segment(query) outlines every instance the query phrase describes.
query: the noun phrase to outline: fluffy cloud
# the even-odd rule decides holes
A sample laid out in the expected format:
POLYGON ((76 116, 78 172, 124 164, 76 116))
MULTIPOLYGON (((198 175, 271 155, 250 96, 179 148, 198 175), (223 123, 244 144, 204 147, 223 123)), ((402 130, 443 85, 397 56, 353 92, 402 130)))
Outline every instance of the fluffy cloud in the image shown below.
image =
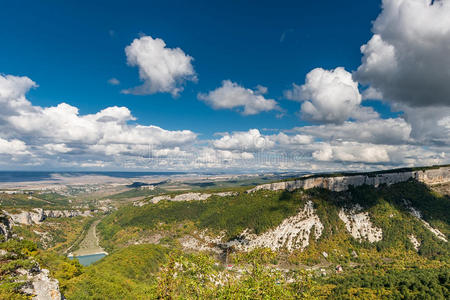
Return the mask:
POLYGON ((0 103, 2 110, 1 116, 5 117, 9 115, 14 115, 17 110, 29 111, 31 107, 29 101, 25 97, 25 93, 31 89, 37 87, 37 84, 29 78, 24 76, 23 77, 8 75, 2 76, 0 73, 0 103))
MULTIPOLYGON (((227 154, 226 167, 233 166, 238 169, 246 168, 266 170, 281 169, 290 170, 299 169, 330 170, 354 170, 387 168, 392 167, 437 164, 441 164, 448 161, 446 154, 450 148, 440 145, 434 146, 424 146, 418 141, 411 137, 411 126, 402 118, 393 118, 389 119, 375 119, 364 121, 347 121, 339 125, 327 124, 301 127, 277 134, 265 135, 255 128, 244 132, 228 133, 218 139, 211 141, 212 149, 207 150, 209 166, 219 166, 213 163, 219 161, 224 162, 224 158, 227 154), (250 153, 254 156, 245 159, 242 157, 250 153)), ((443 118, 439 121, 446 124, 447 131, 450 127, 450 118, 443 118)))
POLYGON ((319 165, 321 162, 328 166, 338 163, 337 166, 340 169, 351 168, 362 169, 367 168, 367 164, 375 166, 377 168, 382 168, 393 167, 403 165, 409 166, 443 164, 449 158, 444 154, 450 149, 436 148, 425 148, 413 145, 375 145, 366 143, 346 142, 334 142, 332 143, 323 143, 318 150, 314 151, 312 155, 319 165))
POLYGON ((362 83, 367 84, 381 93, 385 99, 411 106, 450 106, 450 100, 450 58, 449 54, 450 48, 450 1, 438 0, 383 0, 383 10, 374 23, 372 30, 374 34, 367 44, 360 47, 363 54, 362 63, 354 75, 355 79, 362 83))
POLYGON ((61 153, 66 153, 71 151, 72 149, 66 146, 68 145, 61 143, 59 144, 47 144, 43 145, 43 148, 48 151, 46 152, 51 155, 61 153))
POLYGON ((339 67, 333 70, 325 70, 321 68, 314 69, 307 74, 305 84, 299 86, 293 83, 293 88, 285 92, 285 96, 289 99, 299 101, 304 101, 301 106, 301 114, 304 119, 315 122, 332 123, 340 124, 350 118, 359 119, 368 119, 378 117, 378 114, 368 107, 360 107, 362 97, 358 89, 358 83, 353 80, 351 73, 347 72, 344 68, 339 67))
POLYGON ((415 142, 425 145, 450 145, 450 107, 446 106, 424 107, 416 107, 402 106, 398 108, 404 111, 404 119, 410 124, 412 129, 411 136, 414 138, 415 142))
POLYGON ((280 144, 281 145, 292 145, 296 146, 301 145, 305 145, 310 144, 314 142, 314 137, 310 135, 299 134, 293 135, 289 135, 289 136, 284 133, 279 133, 279 134, 271 136, 271 140, 280 144))
POLYGON ((30 154, 28 153, 26 144, 22 141, 15 139, 9 141, 4 139, 0 138, 0 154, 19 155, 30 154))
POLYGON ((236 132, 232 134, 227 134, 218 140, 213 142, 213 146, 218 149, 227 150, 234 150, 255 151, 270 148, 274 146, 274 142, 270 140, 270 138, 262 135, 258 129, 252 129, 247 132, 236 132))
POLYGON ((349 142, 345 142, 338 145, 329 146, 331 145, 326 144, 319 150, 313 152, 312 157, 320 161, 332 161, 354 162, 377 163, 385 163, 391 161, 387 150, 387 146, 364 144, 349 142))
POLYGON ((362 97, 365 101, 365 99, 378 100, 382 100, 383 98, 383 97, 382 93, 377 90, 376 89, 372 87, 369 87, 365 89, 362 94, 362 97))
POLYGON ((259 85, 255 91, 241 86, 228 80, 223 80, 222 86, 206 94, 199 93, 197 97, 210 105, 215 109, 230 109, 243 107, 242 115, 253 115, 265 111, 279 109, 276 101, 272 99, 267 99, 261 95, 267 92, 267 88, 259 85))
POLYGON ((306 126, 296 128, 296 131, 318 137, 323 140, 331 141, 335 140, 342 141, 350 141, 362 143, 382 144, 395 145, 404 144, 412 141, 410 136, 411 132, 411 126, 403 118, 393 118, 389 119, 374 119, 361 122, 355 122, 347 121, 339 125, 329 124, 317 126, 306 126))
POLYGON ((27 77, 5 76, 0 76, 0 104, 8 113, 0 114, 0 154, 18 155, 32 152, 37 156, 45 157, 46 155, 63 154, 77 154, 77 159, 98 160, 90 156, 95 155, 140 155, 150 149, 156 153, 176 153, 172 151, 181 145, 188 145, 195 141, 197 135, 189 130, 170 131, 156 126, 149 126, 127 123, 135 120, 128 108, 115 106, 106 108, 94 114, 80 115, 77 107, 64 103, 51 107, 35 106, 24 97, 29 89, 37 85, 27 77))
POLYGON ((128 65, 139 67, 139 77, 144 83, 140 86, 129 89, 123 90, 123 93, 140 95, 151 94, 159 92, 170 93, 176 97, 183 89, 183 85, 186 80, 196 81, 196 74, 192 65, 193 58, 185 53, 181 48, 167 48, 165 42, 161 39, 157 38, 155 39, 150 36, 145 36, 136 39, 128 46, 125 49, 128 65))

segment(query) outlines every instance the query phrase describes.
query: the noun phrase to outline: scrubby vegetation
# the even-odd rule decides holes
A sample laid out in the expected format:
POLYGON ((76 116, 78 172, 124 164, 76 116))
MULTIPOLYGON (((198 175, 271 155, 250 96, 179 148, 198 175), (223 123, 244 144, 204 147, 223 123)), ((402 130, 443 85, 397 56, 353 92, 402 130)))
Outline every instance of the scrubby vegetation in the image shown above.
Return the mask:
POLYGON ((343 273, 335 273, 332 269, 326 268, 330 275, 326 276, 300 268, 286 269, 274 264, 276 255, 266 250, 260 250, 236 256, 231 267, 225 267, 211 256, 206 254, 186 254, 175 250, 169 251, 167 247, 155 245, 135 245, 122 250, 85 269, 81 275, 75 275, 69 280, 61 279, 64 293, 67 299, 382 299, 449 299, 450 275, 448 266, 438 266, 431 263, 406 265, 402 267, 388 263, 381 263, 371 266, 359 266, 352 269, 345 265, 343 273))
POLYGON ((62 253, 70 246, 82 240, 82 233, 86 231, 95 219, 92 217, 73 217, 71 218, 54 218, 48 219, 40 224, 15 226, 13 230, 14 233, 20 236, 36 243, 39 248, 62 253))
MULTIPOLYGON (((450 245, 427 229, 421 220, 411 214, 411 206, 420 211, 424 220, 437 229, 448 239, 450 235, 450 200, 448 195, 437 194, 421 183, 411 181, 381 187, 361 186, 337 193, 322 189, 288 192, 259 191, 254 193, 239 192, 237 196, 213 196, 204 201, 164 201, 139 207, 125 206, 105 217, 97 226, 102 244, 110 254, 89 267, 84 267, 53 252, 43 251, 25 241, 1 243, 0 248, 16 247, 14 243, 24 243, 17 252, 25 254, 1 265, 3 274, 19 265, 27 266, 27 257, 31 256, 42 265, 50 269, 52 275, 60 281, 61 290, 67 299, 448 299, 450 295, 450 245), (307 249, 290 252, 285 249, 274 251, 266 248, 243 252, 231 247, 220 254, 182 249, 179 239, 186 235, 195 235, 201 232, 214 236, 223 236, 223 242, 233 240, 245 230, 260 234, 277 227, 287 218, 296 214, 310 200, 324 228, 316 241, 312 230, 307 249), (339 216, 341 209, 354 207, 357 203, 367 213, 373 225, 382 230, 382 240, 371 243, 351 236, 339 216), (420 244, 417 250, 409 237, 412 233, 420 244), (154 241, 149 237, 159 235, 154 241)), ((0 284, 0 291, 12 294, 18 289, 11 280, 0 284)))
POLYGON ((103 197, 105 198, 103 199, 108 199, 117 200, 131 198, 155 195, 161 193, 161 190, 157 188, 153 190, 147 189, 138 188, 135 188, 128 190, 115 194, 103 197))
POLYGON ((117 252, 113 255, 106 257, 99 262, 85 269, 82 275, 74 277, 67 282, 64 291, 65 296, 69 299, 143 299, 149 296, 151 290, 150 286, 156 282, 155 274, 158 270, 160 264, 166 260, 167 248, 156 245, 137 245, 128 247, 117 252), (104 298, 99 295, 108 295, 104 298))
POLYGON ((69 204, 69 198, 65 196, 55 193, 40 193, 10 194, 0 193, 0 205, 5 208, 5 207, 16 208, 48 208, 52 209, 59 208, 66 208, 69 204))
POLYGON ((421 211, 425 220, 448 236, 450 232, 448 211, 450 211, 450 202, 448 196, 438 196, 425 185, 412 181, 376 188, 369 186, 363 186, 338 193, 322 189, 288 192, 259 191, 251 194, 241 192, 238 196, 226 197, 212 197, 205 201, 176 202, 162 201, 156 204, 149 204, 142 207, 127 206, 103 219, 98 228, 102 238, 102 245, 111 250, 126 243, 126 237, 135 238, 153 231, 160 232, 166 230, 183 234, 183 227, 189 232, 193 230, 191 223, 198 230, 206 229, 217 234, 225 233, 224 241, 233 239, 246 229, 259 234, 277 226, 286 218, 295 214, 307 200, 312 200, 321 221, 324 225, 324 231, 316 246, 329 243, 330 238, 346 246, 350 244, 383 250, 400 247, 406 250, 413 249, 407 235, 413 233, 422 241, 421 253, 430 257, 442 254, 449 249, 423 226, 421 222, 411 215, 408 206, 412 206, 421 211), (374 223, 383 230, 384 236, 382 241, 373 245, 357 242, 347 234, 344 225, 337 215, 341 207, 349 207, 359 203, 369 213, 374 223))
POLYGON ((169 201, 162 201, 156 204, 152 204, 141 207, 128 206, 120 209, 102 220, 98 227, 102 237, 102 245, 111 251, 117 244, 117 240, 124 236, 128 229, 136 228, 140 231, 149 230, 156 228, 161 229, 160 224, 179 224, 185 222, 194 222, 199 229, 210 229, 218 233, 224 231, 228 240, 241 233, 246 227, 257 233, 263 232, 281 223, 284 218, 294 215, 303 202, 302 192, 293 193, 261 191, 253 194, 241 193, 236 196, 219 197, 214 195, 206 201, 173 202, 169 201))

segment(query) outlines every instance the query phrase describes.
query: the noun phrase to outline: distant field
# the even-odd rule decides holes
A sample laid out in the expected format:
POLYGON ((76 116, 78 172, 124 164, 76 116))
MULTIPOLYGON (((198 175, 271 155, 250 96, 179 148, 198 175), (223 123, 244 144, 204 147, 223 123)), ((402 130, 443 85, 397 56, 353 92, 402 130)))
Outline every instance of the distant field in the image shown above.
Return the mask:
POLYGON ((103 197, 103 199, 119 200, 120 199, 131 198, 156 195, 160 193, 161 193, 161 189, 157 189, 153 190, 137 188, 135 188, 115 194, 103 197))

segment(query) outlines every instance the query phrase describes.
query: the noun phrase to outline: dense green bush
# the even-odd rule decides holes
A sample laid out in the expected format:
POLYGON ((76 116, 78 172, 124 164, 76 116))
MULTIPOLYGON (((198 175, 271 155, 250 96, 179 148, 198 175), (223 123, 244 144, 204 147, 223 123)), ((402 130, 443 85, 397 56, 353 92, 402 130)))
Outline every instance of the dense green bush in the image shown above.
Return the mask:
POLYGON ((159 269, 159 265, 166 261, 167 248, 155 245, 134 245, 121 250, 107 257, 85 269, 81 275, 74 277, 66 283, 63 292, 68 299, 144 299, 150 291, 150 287, 156 280, 154 275, 159 269))
POLYGON ((152 229, 160 223, 173 224, 192 220, 199 229, 211 229, 217 232, 224 231, 228 239, 235 237, 247 228, 257 233, 263 232, 280 224, 285 218, 295 214, 304 201, 302 197, 302 192, 274 192, 262 191, 255 193, 241 193, 237 196, 221 197, 213 196, 206 201, 188 201, 178 202, 162 201, 157 204, 151 204, 141 207, 128 206, 120 209, 102 220, 98 226, 102 238, 109 247, 111 243, 117 233, 127 227, 137 227, 143 229, 152 229))

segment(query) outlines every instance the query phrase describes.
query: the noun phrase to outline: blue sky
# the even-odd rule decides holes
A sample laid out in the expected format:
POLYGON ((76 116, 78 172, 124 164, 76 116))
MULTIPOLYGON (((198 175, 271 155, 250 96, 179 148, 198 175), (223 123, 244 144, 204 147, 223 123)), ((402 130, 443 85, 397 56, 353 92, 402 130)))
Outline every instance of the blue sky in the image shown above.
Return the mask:
POLYGON ((92 113, 112 105, 127 106, 141 123, 157 125, 172 130, 187 128, 208 136, 215 132, 245 130, 249 128, 281 128, 286 129, 306 124, 295 115, 300 104, 283 99, 283 90, 288 89, 293 82, 303 83, 305 75, 314 67, 333 68, 341 65, 353 71, 360 64, 361 56, 359 47, 371 37, 371 23, 379 13, 380 5, 378 1, 239 1, 221 1, 212 5, 209 1, 108 1, 80 4, 74 1, 10 1, 2 5, 0 33, 3 45, 0 49, 1 73, 29 76, 40 87, 30 92, 29 98, 35 105, 50 106, 63 101, 77 106, 81 113, 92 113), (193 63, 199 79, 197 83, 188 83, 179 97, 174 100, 169 93, 140 96, 122 95, 119 90, 139 84, 137 69, 127 66, 124 48, 141 34, 163 39, 170 48, 179 47, 195 59, 193 63), (269 98, 278 99, 287 112, 284 118, 276 118, 275 112, 243 117, 233 111, 215 110, 197 100, 197 93, 211 90, 219 86, 225 78, 250 88, 260 84, 269 88, 269 98), (113 77, 120 80, 120 86, 107 85, 107 80, 113 77))
MULTIPOLYGON (((135 139, 149 139, 152 149, 162 152, 212 152, 229 157, 247 158, 263 148, 274 153, 288 153, 308 158, 299 165, 286 165, 280 169, 357 169, 447 162, 449 140, 449 104, 446 67, 449 61, 438 54, 447 51, 450 24, 444 20, 449 14, 448 1, 406 0, 379 1, 55 1, 10 1, 3 3, 0 12, 0 70, 6 86, 10 84, 28 101, 19 113, 10 107, 14 96, 4 97, 5 121, 9 126, 0 127, 0 138, 10 150, 13 144, 22 150, 20 158, 11 159, 11 150, 0 151, 0 168, 97 168, 122 169, 128 167, 117 163, 117 158, 102 160, 103 155, 128 157, 136 145, 143 147, 145 143, 130 142, 131 136, 135 139), (176 86, 184 89, 175 96, 169 92, 160 91, 138 95, 122 92, 142 84, 137 71, 149 65, 129 66, 124 48, 145 37, 164 40, 165 49, 180 48, 184 57, 192 57, 190 63, 197 80, 176 77, 176 86), (93 115, 106 108, 115 106, 127 108, 133 117, 125 117, 119 122, 127 141, 110 138, 102 129, 92 129, 93 142, 84 142, 78 133, 71 135, 79 120, 74 116, 74 124, 57 124, 46 110, 63 102, 79 109, 77 116, 93 115), (236 88, 246 89, 243 101, 249 101, 248 92, 270 106, 246 115, 241 106, 217 109, 217 105, 235 96, 213 98, 212 92, 219 90, 225 80, 230 80, 236 88), (174 140, 164 140, 149 129, 143 134, 133 131, 136 126, 156 126, 168 131, 159 135, 174 134, 174 140), (47 133, 37 133, 28 122, 25 111, 40 110, 35 118, 47 133), (16 85, 8 75, 31 79, 35 84, 24 82, 16 85), (63 130, 57 137, 48 135, 55 128, 63 130), (420 42, 425 40, 434 45, 424 50, 420 42), (182 130, 188 131, 185 142, 177 133, 182 130), (267 87, 267 93, 259 94, 257 85, 267 87), (123 148, 106 151, 107 144, 123 148), (113 85, 107 82, 112 78, 118 79, 119 84, 113 85), (23 119, 11 120, 14 114, 23 115, 23 119), (316 87, 313 78, 325 80, 316 87), (277 135, 286 134, 291 140, 283 140, 277 135), (369 96, 365 90, 369 87, 374 90, 369 96), (358 128, 368 128, 369 132, 359 132, 358 128), (382 57, 378 62, 370 61, 374 57, 382 57), (435 93, 428 92, 431 84, 435 93)), ((156 169, 179 168, 166 161, 156 169)), ((278 166, 271 164, 264 170, 279 170, 278 166)), ((130 169, 140 169, 135 163, 130 169)), ((222 168, 219 163, 211 168, 222 168)), ((201 165, 192 168, 210 168, 201 165)))

